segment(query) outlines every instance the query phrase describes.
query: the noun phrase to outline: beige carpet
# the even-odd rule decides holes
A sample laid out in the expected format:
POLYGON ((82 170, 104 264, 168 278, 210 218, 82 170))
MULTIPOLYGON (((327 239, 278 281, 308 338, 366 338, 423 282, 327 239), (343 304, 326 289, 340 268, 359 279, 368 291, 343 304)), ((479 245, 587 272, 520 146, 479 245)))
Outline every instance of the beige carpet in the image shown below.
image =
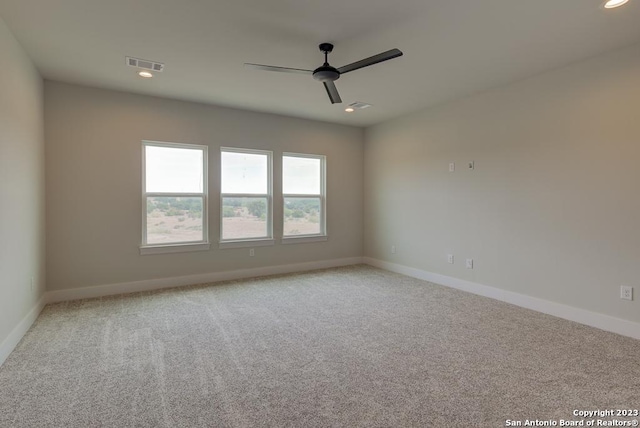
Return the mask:
POLYGON ((571 416, 574 409, 640 409, 640 342, 499 302, 365 266, 336 269, 49 305, 0 370, 0 426, 28 427, 331 427, 501 427, 508 420, 583 419, 571 416))

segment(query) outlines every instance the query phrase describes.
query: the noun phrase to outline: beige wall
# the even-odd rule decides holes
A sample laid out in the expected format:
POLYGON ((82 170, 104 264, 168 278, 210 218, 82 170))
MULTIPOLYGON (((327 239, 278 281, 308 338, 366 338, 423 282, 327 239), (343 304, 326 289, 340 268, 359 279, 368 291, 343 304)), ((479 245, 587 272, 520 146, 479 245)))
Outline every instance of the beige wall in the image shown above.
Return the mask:
POLYGON ((640 321, 640 164, 640 44, 469 98, 400 118, 368 129, 365 135, 365 255, 431 272, 459 278, 634 321, 640 321), (632 302, 619 300, 620 284, 634 285, 637 299, 632 302), (475 269, 465 269, 464 258, 474 258, 475 269), (455 265, 447 264, 446 253, 455 254, 455 265), (475 171, 464 170, 467 161, 475 161, 475 171), (456 162, 456 173, 448 173, 449 162, 456 162), (390 246, 397 245, 397 254, 391 254, 390 246))
MULTIPOLYGON (((45 88, 48 241, 47 246, 47 289, 55 290, 294 263, 362 256, 363 152, 363 131, 358 128, 123 93, 46 81, 45 88), (330 239, 326 242, 255 248, 255 257, 249 257, 249 249, 218 249, 219 227, 219 146, 274 150, 274 174, 275 218, 280 218, 282 211, 278 203, 281 172, 279 156, 284 151, 327 155, 328 230, 330 239), (142 139, 209 145, 209 188, 210 192, 209 231, 212 244, 211 251, 139 256, 141 233, 141 143, 142 139)), ((274 226, 276 237, 282 231, 275 220, 274 226)))
POLYGON ((10 333, 35 305, 44 292, 44 250, 45 242, 44 219, 44 153, 42 80, 31 62, 0 18, 0 55, 1 59, 0 74, 0 345, 10 333), (33 288, 31 282, 32 276, 35 282, 33 288))

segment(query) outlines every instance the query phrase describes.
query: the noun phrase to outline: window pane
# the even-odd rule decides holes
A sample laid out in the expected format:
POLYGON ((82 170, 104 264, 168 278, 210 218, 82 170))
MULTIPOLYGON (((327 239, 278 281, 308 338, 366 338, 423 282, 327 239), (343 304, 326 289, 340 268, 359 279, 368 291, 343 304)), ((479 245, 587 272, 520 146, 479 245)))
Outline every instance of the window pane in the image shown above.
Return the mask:
POLYGON ((321 192, 321 175, 320 171, 321 165, 321 160, 317 158, 310 158, 287 156, 283 156, 283 193, 288 194, 298 194, 319 195, 321 192))
POLYGON ((146 145, 145 150, 146 162, 145 166, 146 172, 146 192, 183 193, 203 193, 203 150, 152 146, 146 145))
POLYGON ((309 235, 322 233, 321 229, 320 216, 321 209, 320 198, 284 198, 284 236, 309 235))
POLYGON ((225 198, 223 200, 222 225, 222 240, 228 240, 254 238, 264 238, 268 237, 267 222, 268 209, 267 198, 225 198))
POLYGON ((247 194, 268 194, 268 156, 264 154, 240 153, 223 151, 221 154, 221 185, 222 193, 247 194))
POLYGON ((203 241, 203 198, 197 197, 149 197, 147 200, 147 244, 159 244, 203 241))

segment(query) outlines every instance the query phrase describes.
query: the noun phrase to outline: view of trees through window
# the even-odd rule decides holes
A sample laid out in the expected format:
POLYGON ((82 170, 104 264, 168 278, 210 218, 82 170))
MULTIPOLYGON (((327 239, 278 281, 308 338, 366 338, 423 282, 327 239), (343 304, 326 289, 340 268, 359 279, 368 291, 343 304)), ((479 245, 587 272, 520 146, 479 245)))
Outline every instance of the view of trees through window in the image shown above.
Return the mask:
POLYGON ((202 198, 196 197, 148 197, 147 202, 147 243, 154 244, 201 241, 203 240, 203 209, 202 198))
POLYGON ((267 214, 268 206, 266 198, 258 197, 224 197, 222 209, 222 239, 243 239, 259 237, 263 237, 267 235, 267 214))
POLYGON ((284 200, 284 235, 300 235, 317 234, 321 233, 320 222, 320 212, 321 206, 319 198, 294 198, 286 197, 284 200))

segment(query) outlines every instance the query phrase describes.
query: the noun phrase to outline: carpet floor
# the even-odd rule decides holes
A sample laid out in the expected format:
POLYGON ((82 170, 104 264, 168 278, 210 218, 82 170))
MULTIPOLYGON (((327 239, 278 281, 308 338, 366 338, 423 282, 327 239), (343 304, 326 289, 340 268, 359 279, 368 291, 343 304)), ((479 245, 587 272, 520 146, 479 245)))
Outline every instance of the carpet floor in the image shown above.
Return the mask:
MULTIPOLYGON (((598 419, 573 416, 574 410, 640 409, 640 341, 360 264, 349 267, 54 304, 48 305, 0 370, 0 426, 35 427, 503 427, 510 420, 556 421, 598 419)), ((601 419, 634 420, 615 416, 601 419)))

